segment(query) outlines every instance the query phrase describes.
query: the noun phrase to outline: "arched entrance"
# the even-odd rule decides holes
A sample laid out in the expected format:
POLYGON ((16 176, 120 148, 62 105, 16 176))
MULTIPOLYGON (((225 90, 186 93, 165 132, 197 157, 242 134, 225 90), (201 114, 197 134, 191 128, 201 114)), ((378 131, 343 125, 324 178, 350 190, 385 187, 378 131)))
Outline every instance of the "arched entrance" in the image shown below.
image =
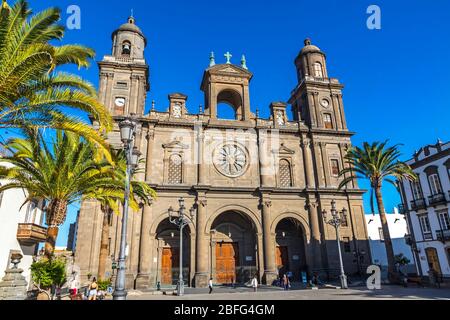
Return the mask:
POLYGON ((245 215, 236 211, 229 211, 221 214, 215 219, 211 227, 211 256, 211 264, 212 276, 216 283, 221 284, 246 283, 258 272, 258 256, 257 247, 256 228, 251 220, 245 215))
POLYGON ((301 272, 307 272, 307 268, 305 246, 305 238, 302 226, 300 222, 293 218, 285 218, 278 222, 276 229, 276 249, 275 256, 277 269, 280 276, 289 272, 291 272, 295 281, 301 280, 301 272))
MULTIPOLYGON (((163 286, 171 286, 176 285, 179 277, 180 268, 180 264, 179 260, 180 256, 180 246, 179 229, 174 224, 170 223, 169 219, 165 219, 159 224, 156 232, 157 252, 157 264, 158 268, 157 275, 157 281, 163 286)), ((182 265, 183 279, 189 283, 190 275, 190 259, 191 253, 190 242, 190 232, 187 226, 183 231, 183 260, 182 265)))

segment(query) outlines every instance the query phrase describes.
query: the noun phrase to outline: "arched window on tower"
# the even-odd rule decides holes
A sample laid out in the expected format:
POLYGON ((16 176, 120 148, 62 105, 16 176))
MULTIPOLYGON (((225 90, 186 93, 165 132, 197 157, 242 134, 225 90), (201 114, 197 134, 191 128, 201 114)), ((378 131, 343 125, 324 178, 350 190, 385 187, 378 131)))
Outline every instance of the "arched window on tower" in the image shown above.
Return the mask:
POLYGON ((284 159, 281 159, 279 163, 279 183, 280 187, 288 188, 293 186, 291 170, 291 166, 288 160, 284 159))
POLYGON ((182 158, 180 154, 172 154, 169 159, 168 178, 168 183, 171 184, 182 184, 182 179, 183 169, 182 158))
POLYGON ((327 113, 323 114, 323 119, 325 127, 325 128, 329 129, 333 129, 333 126, 332 117, 330 113, 327 113))
POLYGON ((323 71, 322 64, 319 62, 315 62, 313 66, 314 66, 314 76, 318 78, 323 78, 323 71))
POLYGON ((128 41, 124 41, 122 45, 122 55, 129 56, 131 53, 131 43, 128 41))

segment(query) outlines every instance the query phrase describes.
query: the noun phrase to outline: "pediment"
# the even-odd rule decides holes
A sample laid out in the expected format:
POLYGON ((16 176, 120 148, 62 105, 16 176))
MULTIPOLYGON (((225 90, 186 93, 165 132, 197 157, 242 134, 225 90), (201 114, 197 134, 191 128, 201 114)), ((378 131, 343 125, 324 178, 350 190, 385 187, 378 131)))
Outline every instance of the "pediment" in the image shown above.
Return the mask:
POLYGON ((171 142, 166 144, 163 144, 163 148, 166 149, 188 149, 189 147, 188 145, 184 144, 177 140, 175 140, 171 142))
POLYGON ((235 65, 231 64, 222 64, 218 65, 215 65, 206 70, 211 74, 224 74, 222 73, 229 74, 240 75, 244 77, 252 77, 252 73, 245 69, 235 65))
POLYGON ((273 153, 284 154, 295 154, 295 151, 287 147, 282 143, 279 148, 280 149, 273 149, 272 151, 273 153))

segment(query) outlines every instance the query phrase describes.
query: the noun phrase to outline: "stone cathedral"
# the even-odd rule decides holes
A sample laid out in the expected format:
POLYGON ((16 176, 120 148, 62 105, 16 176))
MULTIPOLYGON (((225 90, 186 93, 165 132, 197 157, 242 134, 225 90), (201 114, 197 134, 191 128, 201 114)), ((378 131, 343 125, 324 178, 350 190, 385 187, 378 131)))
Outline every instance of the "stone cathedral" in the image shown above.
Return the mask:
MULTIPOLYGON (((197 114, 188 113, 188 96, 181 93, 169 93, 166 108, 157 111, 153 102, 149 113, 144 112, 146 96, 150 89, 150 69, 143 55, 148 41, 131 16, 112 36, 112 52, 100 62, 99 100, 109 109, 115 120, 115 131, 108 136, 111 145, 121 148, 118 123, 133 113, 138 120, 135 145, 142 154, 141 169, 133 178, 149 183, 157 192, 158 198, 138 212, 129 212, 127 248, 127 288, 145 289, 176 284, 181 271, 188 286, 205 287, 210 277, 217 284, 246 283, 256 274, 263 283, 271 284, 281 274, 291 272, 295 281, 301 281, 303 275, 311 276, 315 271, 326 277, 335 277, 339 272, 339 259, 335 228, 323 222, 322 211, 331 209, 331 200, 336 200, 338 210, 347 209, 340 231, 344 268, 348 275, 364 272, 370 261, 361 190, 355 181, 342 190, 338 189, 340 171, 345 165, 343 158, 354 133, 348 130, 342 98, 343 84, 328 75, 325 53, 307 39, 295 60, 298 84, 291 92, 289 102, 270 102, 271 117, 262 119, 251 104, 250 85, 253 75, 246 65, 245 56, 238 66, 231 62, 231 55, 227 53, 223 64, 217 63, 212 53, 209 65, 203 72, 200 88, 204 93, 204 105, 197 114), (178 211, 180 198, 185 199, 186 215, 190 222, 183 232, 183 261, 180 267, 179 229, 169 221, 168 208, 178 211), (220 119, 217 112, 224 103, 234 109, 235 119, 220 119)), ((115 275, 113 266, 119 255, 121 216, 110 212, 104 213, 96 201, 84 201, 79 212, 75 263, 80 269, 84 281, 89 274, 101 278, 115 275), (101 263, 106 266, 105 275, 98 272, 101 263), (108 255, 100 255, 102 245, 108 255), (102 237, 108 239, 106 248, 102 237)))

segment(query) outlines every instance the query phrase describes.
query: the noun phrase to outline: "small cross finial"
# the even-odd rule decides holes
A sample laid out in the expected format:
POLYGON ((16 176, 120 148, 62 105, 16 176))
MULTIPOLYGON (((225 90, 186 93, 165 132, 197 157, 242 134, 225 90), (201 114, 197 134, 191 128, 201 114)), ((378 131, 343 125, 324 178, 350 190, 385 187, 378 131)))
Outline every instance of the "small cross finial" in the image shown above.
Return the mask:
POLYGON ((210 62, 209 66, 211 67, 215 65, 215 59, 214 52, 211 52, 210 55, 210 62))
POLYGON ((227 53, 223 55, 226 57, 227 61, 226 63, 229 64, 231 64, 230 60, 232 56, 227 50, 227 53))
POLYGON ((203 114, 203 106, 201 105, 199 105, 199 114, 203 114))
POLYGON ((134 17, 134 9, 131 9, 131 17, 134 17))
POLYGON ((241 62, 241 67, 247 70, 249 68, 247 68, 245 55, 242 55, 241 62))

